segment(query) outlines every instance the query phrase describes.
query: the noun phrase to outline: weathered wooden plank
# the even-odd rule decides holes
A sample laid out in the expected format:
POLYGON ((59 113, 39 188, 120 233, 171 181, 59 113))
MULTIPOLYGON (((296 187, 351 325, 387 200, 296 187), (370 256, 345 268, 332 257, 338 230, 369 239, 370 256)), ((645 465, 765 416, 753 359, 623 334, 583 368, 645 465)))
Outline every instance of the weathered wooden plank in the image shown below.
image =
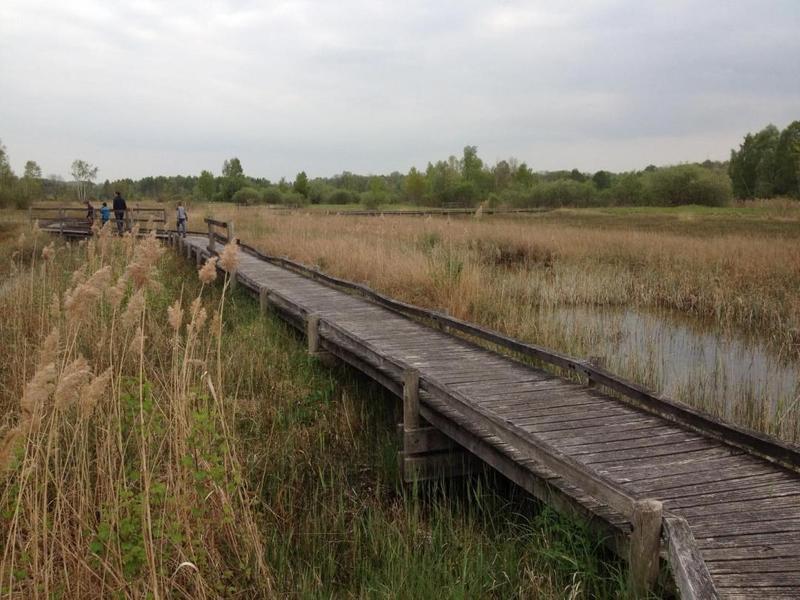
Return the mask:
POLYGON ((797 600, 800 596, 800 586, 791 588, 763 587, 758 588, 741 586, 737 586, 734 588, 720 587, 719 590, 726 600, 750 600, 754 599, 773 600, 797 600))
MULTIPOLYGON (((794 482, 787 483, 774 483, 756 487, 743 487, 737 488, 727 487, 723 484, 718 485, 714 490, 707 493, 670 499, 670 506, 684 511, 696 508, 713 507, 715 510, 721 508, 723 512, 727 512, 722 503, 727 504, 733 503, 737 506, 749 506, 748 501, 764 499, 779 498, 792 501, 800 509, 800 504, 795 497, 800 496, 800 483, 794 482)), ((668 498, 669 494, 662 494, 661 497, 668 498)))
POLYGON ((779 495, 754 500, 726 501, 726 494, 719 494, 718 503, 689 507, 681 507, 674 509, 695 523, 722 522, 736 520, 746 520, 750 521, 763 520, 770 520, 770 514, 774 519, 783 518, 795 518, 800 519, 800 491, 795 490, 788 496, 779 495))
POLYGON ((771 557, 754 558, 751 553, 751 556, 737 559, 719 560, 706 560, 705 562, 712 574, 717 573, 795 573, 796 577, 800 578, 800 560, 798 560, 796 555, 788 558, 779 556, 771 557))
POLYGON ((796 518, 771 521, 739 522, 731 522, 706 524, 698 522, 690 521, 692 529, 696 537, 711 538, 720 538, 749 535, 776 533, 792 533, 800 538, 800 519, 796 518))
POLYGON ((745 545, 733 545, 729 547, 721 547, 707 546, 702 549, 702 554, 707 564, 720 563, 727 561, 740 561, 756 565, 776 559, 786 558, 791 561, 800 564, 800 543, 796 542, 771 545, 765 544, 745 545))
POLYGON ((643 494, 652 493, 662 498, 677 499, 689 498, 722 491, 738 490, 742 488, 749 489, 757 489, 763 486, 795 481, 785 473, 773 471, 760 472, 756 475, 748 474, 732 473, 724 469, 718 469, 704 474, 702 482, 692 481, 687 481, 684 475, 664 477, 637 481, 630 484, 630 488, 643 494))

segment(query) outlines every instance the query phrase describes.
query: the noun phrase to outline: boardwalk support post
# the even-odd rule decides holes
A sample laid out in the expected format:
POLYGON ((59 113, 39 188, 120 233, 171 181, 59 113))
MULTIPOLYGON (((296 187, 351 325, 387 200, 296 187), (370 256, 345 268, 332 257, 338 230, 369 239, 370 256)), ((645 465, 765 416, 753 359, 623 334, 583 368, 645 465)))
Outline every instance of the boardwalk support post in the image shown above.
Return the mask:
POLYGON ((403 439, 403 449, 398 456, 403 481, 407 483, 440 478, 446 476, 459 476, 471 473, 472 461, 469 455, 458 447, 454 442, 440 431, 423 420, 420 413, 419 383, 420 379, 418 369, 408 368, 403 371, 403 422, 400 428, 403 439))
POLYGON ((66 217, 65 215, 65 211, 62 207, 60 210, 59 208, 59 234, 63 236, 64 230, 64 222, 66 217))
POLYGON ((267 313, 270 307, 269 305, 269 301, 268 297, 269 291, 267 288, 263 287, 259 291, 259 303, 260 309, 262 313, 267 313))
POLYGON ((657 499, 637 500, 634 504, 631 522, 633 529, 630 542, 630 557, 629 564, 631 593, 634 598, 642 598, 647 597, 657 581, 660 566, 659 557, 661 542, 662 518, 662 503, 657 499))
POLYGON ((420 427, 419 403, 419 373, 417 369, 409 368, 404 371, 403 378, 403 423, 404 433, 412 431, 420 427))
POLYGON ((321 361, 325 366, 332 367, 335 363, 335 357, 327 351, 321 350, 319 329, 320 323, 320 316, 316 313, 312 313, 307 316, 306 328, 308 347, 308 353, 311 357, 321 361))
POLYGON ((234 240, 234 225, 232 221, 229 221, 226 223, 227 227, 227 236, 228 242, 233 242, 234 240))

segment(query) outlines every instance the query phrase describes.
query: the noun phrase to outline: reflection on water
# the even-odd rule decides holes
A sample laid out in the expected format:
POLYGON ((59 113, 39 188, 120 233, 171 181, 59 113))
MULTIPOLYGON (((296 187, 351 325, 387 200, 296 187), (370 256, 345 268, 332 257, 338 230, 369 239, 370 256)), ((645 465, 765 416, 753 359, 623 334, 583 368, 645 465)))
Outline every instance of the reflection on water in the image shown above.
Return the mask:
POLYGON ((712 332, 695 322, 675 316, 623 310, 571 307, 542 312, 539 326, 548 329, 559 328, 559 338, 575 341, 588 355, 603 356, 610 370, 644 383, 664 395, 693 404, 741 424, 779 433, 790 439, 796 439, 799 406, 793 405, 800 392, 800 363, 781 359, 763 343, 757 340, 712 332))

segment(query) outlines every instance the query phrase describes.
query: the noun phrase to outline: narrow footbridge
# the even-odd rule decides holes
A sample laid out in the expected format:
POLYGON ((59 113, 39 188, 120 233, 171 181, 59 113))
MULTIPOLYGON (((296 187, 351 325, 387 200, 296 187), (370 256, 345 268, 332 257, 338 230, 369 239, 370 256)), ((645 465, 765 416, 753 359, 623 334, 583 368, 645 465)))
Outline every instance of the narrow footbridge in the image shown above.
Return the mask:
POLYGON ((800 599, 800 449, 776 439, 723 422, 687 406, 653 394, 594 365, 434 312, 393 300, 360 285, 337 279, 286 259, 267 256, 235 239, 229 224, 208 220, 208 234, 169 235, 170 243, 198 264, 230 243, 239 243, 242 252, 234 280, 260 299, 262 309, 273 311, 307 334, 309 351, 324 360, 340 359, 372 378, 404 400, 402 470, 407 481, 463 473, 480 468, 493 468, 557 510, 583 518, 606 535, 611 546, 630 561, 632 594, 642 597, 651 589, 660 573, 669 573, 680 598, 800 599))

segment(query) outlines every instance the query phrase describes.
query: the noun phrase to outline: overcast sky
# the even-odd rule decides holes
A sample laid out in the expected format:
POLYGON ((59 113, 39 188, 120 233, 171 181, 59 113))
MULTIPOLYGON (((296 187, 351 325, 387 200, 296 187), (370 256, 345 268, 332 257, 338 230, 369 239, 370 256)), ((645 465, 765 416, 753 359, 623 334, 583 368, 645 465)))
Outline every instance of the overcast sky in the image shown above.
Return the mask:
POLYGON ((745 133, 772 122, 781 127, 800 117, 800 0, 661 0, 574 0, 570 2, 404 1, 369 2, 356 0, 284 2, 182 0, 129 2, 78 0, 0 0, 0 136, 18 173, 28 159, 37 160, 45 173, 68 174, 71 161, 79 157, 100 166, 99 179, 156 174, 197 174, 204 168, 219 174, 224 158, 238 155, 248 175, 292 178, 301 168, 314 177, 349 170, 366 174, 403 170, 458 153, 470 143, 488 163, 513 155, 538 170, 565 168, 627 170, 658 164, 725 158, 745 133))

